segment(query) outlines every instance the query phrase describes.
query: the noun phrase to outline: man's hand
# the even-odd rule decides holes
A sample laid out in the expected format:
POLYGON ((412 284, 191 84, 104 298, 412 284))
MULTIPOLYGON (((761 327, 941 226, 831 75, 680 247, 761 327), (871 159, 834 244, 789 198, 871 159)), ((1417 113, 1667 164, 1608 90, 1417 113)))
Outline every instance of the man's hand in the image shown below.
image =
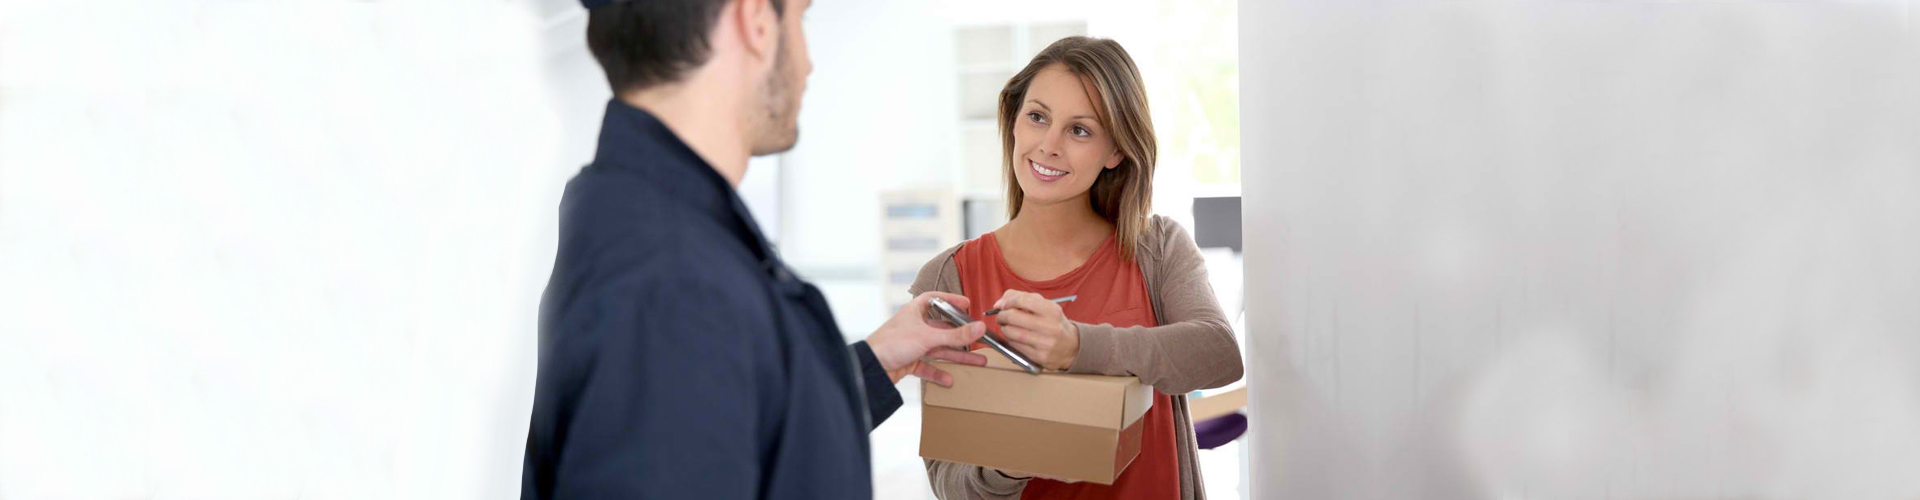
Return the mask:
POLYGON ((951 386, 953 376, 932 366, 928 361, 941 360, 983 367, 986 363, 986 357, 965 350, 966 346, 978 340, 985 333, 985 325, 977 321, 971 324, 955 327, 942 320, 937 321, 928 319, 929 299, 937 297, 964 311, 971 305, 965 296, 934 292, 927 292, 919 295, 901 309, 866 340, 877 359, 895 384, 909 374, 945 387, 951 386))
POLYGON ((1013 290, 1007 290, 993 308, 1002 309, 995 319, 1001 326, 1000 332, 1022 353, 1035 362, 1048 369, 1063 370, 1070 368, 1078 353, 1080 337, 1077 326, 1066 319, 1061 306, 1035 293, 1013 290))

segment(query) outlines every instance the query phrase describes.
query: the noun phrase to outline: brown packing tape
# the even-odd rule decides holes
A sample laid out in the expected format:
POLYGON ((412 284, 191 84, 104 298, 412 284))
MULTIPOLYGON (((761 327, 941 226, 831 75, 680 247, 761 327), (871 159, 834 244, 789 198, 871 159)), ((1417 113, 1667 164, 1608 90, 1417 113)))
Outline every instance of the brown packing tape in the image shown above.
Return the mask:
POLYGON ((1015 475, 1040 475, 1109 485, 1139 454, 1143 424, 1137 422, 1122 430, 1117 430, 956 409, 929 406, 923 409, 921 457, 999 469, 1015 475))

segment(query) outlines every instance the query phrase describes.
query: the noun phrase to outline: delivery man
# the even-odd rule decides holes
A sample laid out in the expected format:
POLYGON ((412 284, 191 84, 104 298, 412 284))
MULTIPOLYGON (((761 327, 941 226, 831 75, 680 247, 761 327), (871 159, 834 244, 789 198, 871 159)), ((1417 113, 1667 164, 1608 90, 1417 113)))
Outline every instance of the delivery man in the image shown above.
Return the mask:
POLYGON ((926 321, 927 300, 935 295, 966 309, 965 297, 930 293, 916 298, 864 341, 847 346, 819 289, 793 275, 759 231, 736 191, 751 156, 787 151, 797 140, 797 111, 811 66, 800 19, 810 0, 583 0, 589 10, 587 42, 616 94, 607 106, 595 159, 568 183, 561 205, 558 253, 542 303, 537 382, 522 481, 522 499, 620 498, 725 499, 781 498, 862 499, 871 497, 868 432, 902 404, 893 384, 908 373, 945 385, 952 377, 922 362, 931 358, 984 366, 984 357, 955 349, 981 337, 980 323, 949 329, 926 321))

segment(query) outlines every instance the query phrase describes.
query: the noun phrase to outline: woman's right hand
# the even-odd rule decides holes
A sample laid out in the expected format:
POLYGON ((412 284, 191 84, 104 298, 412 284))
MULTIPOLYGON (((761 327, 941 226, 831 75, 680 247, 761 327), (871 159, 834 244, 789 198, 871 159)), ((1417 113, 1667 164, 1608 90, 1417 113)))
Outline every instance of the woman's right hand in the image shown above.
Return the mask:
POLYGON ((1001 326, 1001 333, 1021 352, 1045 368, 1064 371, 1070 368, 1078 355, 1080 337, 1078 327, 1066 319, 1060 305, 1036 293, 1009 289, 993 307, 1001 310, 996 319, 1001 326))

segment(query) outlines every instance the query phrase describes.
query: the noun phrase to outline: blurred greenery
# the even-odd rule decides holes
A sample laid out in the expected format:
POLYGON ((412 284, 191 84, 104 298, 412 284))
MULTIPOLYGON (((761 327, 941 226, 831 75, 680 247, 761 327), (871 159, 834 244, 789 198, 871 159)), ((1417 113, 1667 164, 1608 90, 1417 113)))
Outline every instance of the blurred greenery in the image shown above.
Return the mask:
POLYGON ((1161 145, 1160 163, 1183 162, 1191 167, 1194 180, 1202 184, 1236 184, 1240 182, 1240 121, 1238 112, 1237 3, 1232 0, 1158 0, 1158 17, 1172 21, 1160 24, 1166 29, 1162 43, 1156 44, 1156 58, 1171 70, 1174 102, 1156 105, 1156 112, 1171 110, 1172 116, 1158 121, 1169 126, 1160 133, 1161 145))

